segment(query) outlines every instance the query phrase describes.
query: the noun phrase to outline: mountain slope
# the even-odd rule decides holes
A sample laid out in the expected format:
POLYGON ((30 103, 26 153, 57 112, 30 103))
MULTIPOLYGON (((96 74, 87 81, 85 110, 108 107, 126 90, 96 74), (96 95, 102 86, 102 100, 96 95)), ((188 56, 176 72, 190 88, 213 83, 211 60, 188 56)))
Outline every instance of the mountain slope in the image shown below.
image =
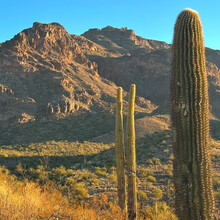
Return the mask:
MULTIPOLYGON (((98 29, 93 29, 86 32, 82 35, 103 46, 107 50, 120 52, 121 54, 115 57, 92 56, 88 54, 87 57, 92 61, 97 63, 99 75, 109 80, 113 81, 116 85, 121 86, 127 91, 129 91, 129 85, 134 82, 137 86, 137 94, 149 100, 153 103, 159 106, 158 112, 167 114, 169 111, 169 82, 171 59, 171 46, 163 42, 148 40, 142 38, 135 35, 134 31, 123 28, 119 29, 110 27, 107 27, 100 30, 98 29), (106 39, 108 39, 108 44, 106 44, 106 39), (123 48, 120 50, 117 48, 123 48)), ((207 62, 206 61, 209 86, 211 120, 212 136, 219 139, 220 129, 220 68, 220 51, 206 48, 206 52, 207 62)))
MULTIPOLYGON (((28 141, 43 141, 48 138, 63 139, 70 137, 74 140, 92 137, 95 124, 88 130, 85 136, 83 129, 88 127, 87 121, 90 121, 94 123, 99 121, 99 117, 108 113, 108 118, 112 118, 111 112, 116 101, 116 94, 117 86, 112 82, 99 76, 97 64, 89 60, 84 53, 93 55, 102 54, 109 54, 106 49, 81 36, 72 35, 68 34, 62 26, 56 23, 46 24, 34 23, 32 28, 26 29, 10 40, 0 45, 0 74, 1 78, 0 85, 0 117, 2 129, 1 136, 1 143, 20 143, 28 141), (80 115, 89 115, 89 119, 82 122, 82 128, 81 133, 76 130, 79 134, 75 135, 71 135, 71 130, 73 130, 77 120, 82 120, 88 116, 79 118, 80 115), (67 122, 72 122, 71 127, 67 122)), ((139 102, 138 112, 151 112, 157 107, 149 101, 143 98, 138 98, 139 102)), ((113 126, 109 126, 109 121, 107 118, 105 126, 109 129, 113 129, 113 126)), ((98 129, 101 133, 95 134, 99 136, 105 129, 98 129)), ((127 93, 125 92, 125 96, 127 100, 127 93)))
MULTIPOLYGON (((138 138, 146 133, 150 133, 169 128, 169 123, 160 114, 168 114, 170 61, 170 46, 164 42, 149 40, 136 36, 134 31, 126 28, 117 29, 109 26, 100 30, 92 29, 86 32, 81 36, 70 34, 58 23, 46 24, 35 22, 32 27, 23 31, 10 40, 0 44, 0 127, 1 131, 0 144, 13 144, 35 142, 40 142, 48 140, 80 140, 95 139, 101 141, 107 139, 111 142, 114 136, 114 117, 117 86, 122 86, 124 90, 124 99, 127 101, 130 84, 135 83, 137 86, 136 111, 138 138)), ((207 48, 207 65, 211 106, 212 132, 213 137, 219 138, 219 127, 220 112, 219 99, 220 73, 219 69, 220 63, 220 53, 207 48)))

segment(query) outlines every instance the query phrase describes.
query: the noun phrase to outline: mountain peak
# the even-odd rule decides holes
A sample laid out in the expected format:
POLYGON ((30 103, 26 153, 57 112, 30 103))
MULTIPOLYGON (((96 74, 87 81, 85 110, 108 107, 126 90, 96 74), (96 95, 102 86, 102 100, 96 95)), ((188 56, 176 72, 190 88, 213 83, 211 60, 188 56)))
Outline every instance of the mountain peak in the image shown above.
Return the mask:
POLYGON ((23 31, 27 33, 27 34, 31 32, 30 31, 42 33, 54 32, 58 31, 62 32, 66 34, 67 32, 64 27, 60 24, 55 22, 47 24, 36 22, 34 22, 32 28, 30 28, 23 31))
POLYGON ((53 22, 49 24, 46 24, 38 22, 34 22, 33 25, 33 27, 31 28, 36 29, 43 27, 49 27, 47 26, 53 27, 65 29, 62 25, 56 22, 53 22))
POLYGON ((106 36, 109 37, 117 37, 122 38, 122 37, 131 39, 135 37, 135 32, 131 29, 126 28, 128 27, 116 28, 111 26, 107 26, 101 29, 96 28, 90 29, 83 34, 83 36, 98 34, 99 35, 101 34, 106 36))
POLYGON ((49 68, 53 70, 58 70, 59 72, 62 68, 62 63, 70 63, 74 62, 81 63, 86 63, 88 62, 74 38, 67 32, 63 26, 57 23, 45 24, 37 22, 34 22, 32 27, 24 30, 18 34, 12 39, 2 44, 0 48, 0 53, 3 57, 2 59, 7 61, 1 66, 0 64, 0 70, 12 72, 35 72, 41 69, 49 68), (8 60, 8 57, 11 57, 11 61, 8 60), (45 55, 47 55, 48 59, 45 59, 45 55))
POLYGON ((147 49, 145 50, 150 52, 150 51, 159 49, 164 48, 169 48, 170 46, 164 42, 158 41, 148 40, 136 35, 134 31, 135 30, 129 29, 126 27, 119 28, 115 28, 111 26, 108 26, 101 29, 93 28, 95 29, 90 29, 83 34, 83 36, 92 41, 96 43, 101 45, 106 48, 110 50, 109 51, 118 53, 125 54, 129 53, 137 49, 143 48, 147 49))

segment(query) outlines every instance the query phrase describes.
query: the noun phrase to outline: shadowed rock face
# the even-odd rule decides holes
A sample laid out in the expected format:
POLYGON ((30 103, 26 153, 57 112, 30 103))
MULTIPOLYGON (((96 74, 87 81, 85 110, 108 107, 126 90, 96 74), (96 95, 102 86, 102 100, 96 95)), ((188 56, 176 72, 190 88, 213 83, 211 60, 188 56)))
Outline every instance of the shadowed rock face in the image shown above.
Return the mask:
MULTIPOLYGON (((89 56, 90 60, 96 62, 98 66, 98 71, 99 75, 108 79, 123 87, 127 91, 129 91, 129 87, 131 83, 137 84, 137 94, 160 106, 162 109, 167 110, 167 106, 169 101, 169 87, 170 65, 171 61, 170 56, 171 45, 162 42, 144 39, 135 35, 134 31, 124 28, 120 29, 109 27, 101 29, 91 29, 82 35, 111 51, 116 51, 118 56, 107 57, 99 56, 89 56)), ((220 100, 219 92, 220 82, 220 51, 207 48, 206 51, 207 63, 207 71, 209 83, 210 102, 211 106, 211 112, 215 117, 220 118, 220 103, 216 100, 220 100)))
MULTIPOLYGON (((135 35, 135 32, 126 28, 117 29, 109 26, 102 29, 90 29, 81 36, 69 34, 59 23, 45 24, 35 22, 32 28, 27 29, 18 34, 12 39, 0 44, 0 120, 5 123, 5 127, 16 126, 27 124, 34 125, 40 120, 56 120, 61 117, 64 118, 71 116, 75 117, 82 114, 89 114, 94 115, 100 112, 113 112, 117 86, 122 86, 125 91, 129 91, 130 84, 135 83, 137 86, 137 112, 155 112, 151 114, 167 114, 169 109, 168 105, 169 99, 170 53, 171 46, 163 42, 145 39, 135 35)), ((214 122, 214 136, 218 136, 218 131, 220 114, 219 94, 220 80, 220 51, 208 49, 206 51, 212 121, 214 122)), ((127 92, 124 93, 125 101, 127 98, 127 92)))

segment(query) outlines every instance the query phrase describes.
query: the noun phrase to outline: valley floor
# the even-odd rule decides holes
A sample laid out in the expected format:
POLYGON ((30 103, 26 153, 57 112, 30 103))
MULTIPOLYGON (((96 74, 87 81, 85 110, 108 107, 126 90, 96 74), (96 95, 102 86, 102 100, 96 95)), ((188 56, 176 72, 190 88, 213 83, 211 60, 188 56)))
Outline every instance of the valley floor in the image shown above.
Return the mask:
MULTIPOLYGON (((0 150, 0 159, 1 163, 0 176, 0 219, 10 220, 17 219, 122 219, 122 214, 117 204, 117 195, 116 174, 114 154, 114 144, 106 144, 91 142, 48 141, 44 143, 10 146, 2 146, 0 150)), ((176 219, 173 208, 173 202, 174 192, 172 180, 172 162, 173 156, 170 141, 170 133, 168 130, 149 135, 146 135, 137 142, 137 161, 138 205, 139 219, 176 219)), ((212 158, 214 170, 214 186, 216 202, 216 211, 220 208, 220 142, 212 140, 212 158)))

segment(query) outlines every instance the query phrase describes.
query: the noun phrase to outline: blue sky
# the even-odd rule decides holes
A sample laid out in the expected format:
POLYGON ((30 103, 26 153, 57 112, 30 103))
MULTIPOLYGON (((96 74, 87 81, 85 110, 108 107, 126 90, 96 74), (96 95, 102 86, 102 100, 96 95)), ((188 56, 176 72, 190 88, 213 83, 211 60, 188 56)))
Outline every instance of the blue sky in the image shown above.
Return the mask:
POLYGON ((0 0, 1 4, 0 23, 1 32, 0 37, 0 43, 10 39, 16 34, 23 30, 32 26, 35 21, 46 23, 57 22, 64 26, 69 33, 79 35, 91 28, 102 28, 108 25, 119 28, 123 27, 127 27, 134 30, 136 34, 145 38, 164 41, 168 43, 172 43, 173 29, 177 15, 185 8, 191 8, 199 12, 203 24, 204 32, 205 46, 211 48, 220 50, 220 0, 147 0, 0 0))

